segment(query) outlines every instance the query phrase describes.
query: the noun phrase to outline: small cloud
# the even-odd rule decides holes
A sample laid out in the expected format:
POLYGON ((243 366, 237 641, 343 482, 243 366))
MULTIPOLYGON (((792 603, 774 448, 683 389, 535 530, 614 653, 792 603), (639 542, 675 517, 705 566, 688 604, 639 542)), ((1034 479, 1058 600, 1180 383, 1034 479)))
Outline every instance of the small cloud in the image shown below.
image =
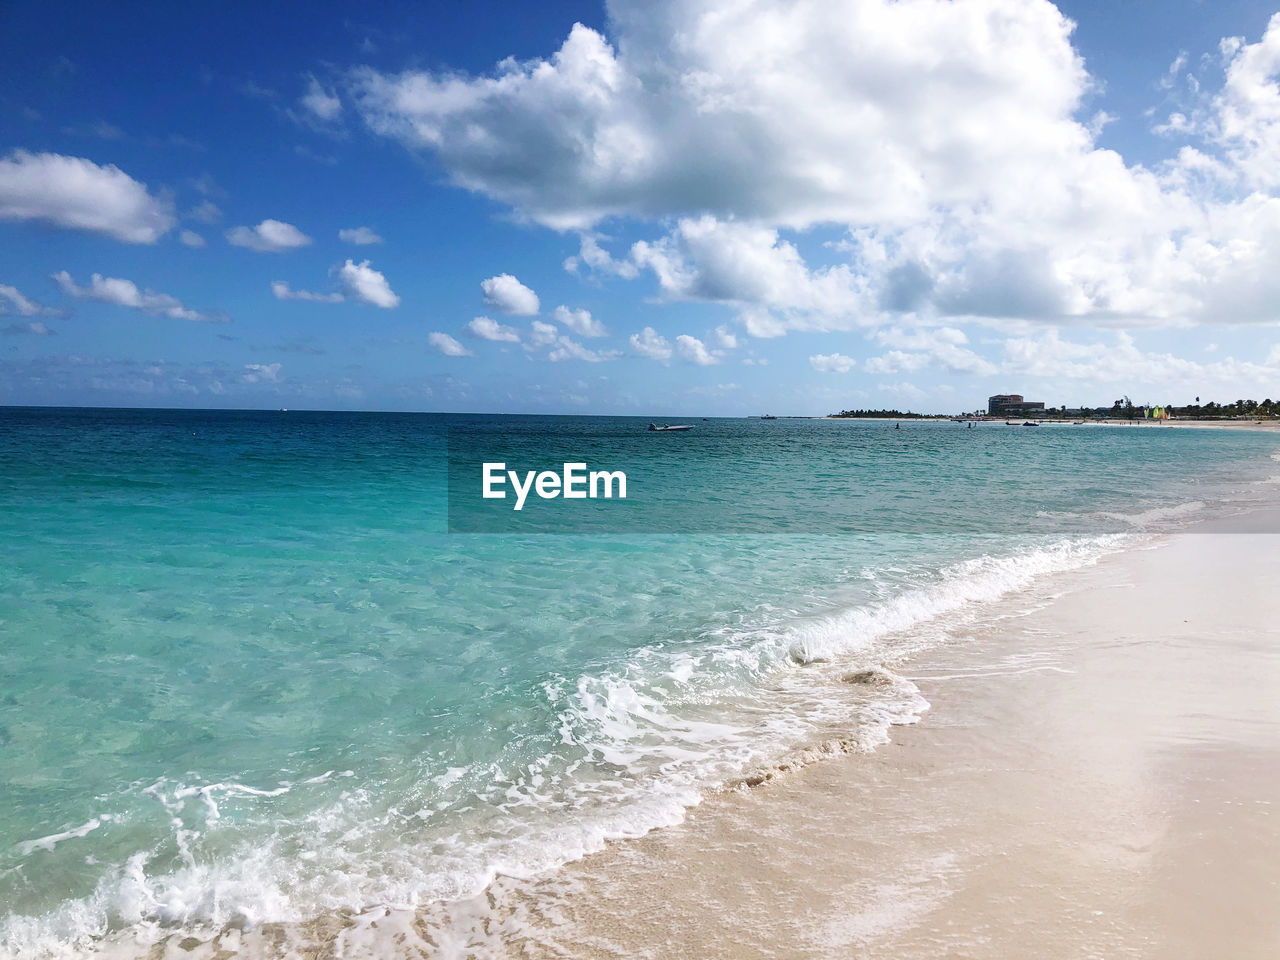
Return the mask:
POLYGON ((729 350, 736 349, 739 345, 739 341, 735 333, 727 325, 721 325, 716 328, 714 332, 718 346, 724 349, 729 350))
POLYGON ((332 303, 343 302, 344 298, 342 294, 337 292, 326 294, 317 293, 303 290, 293 290, 286 281, 272 281, 271 286, 272 293, 277 300, 300 300, 313 302, 332 303))
POLYGON ((474 336, 490 341, 520 343, 519 333, 514 328, 505 326, 490 318, 481 316, 474 318, 468 325, 468 329, 474 336))
POLYGON ((559 336, 558 328, 554 324, 541 321, 535 319, 531 324, 530 344, 534 347, 548 346, 555 343, 559 336))
POLYGON ((568 337, 561 336, 557 339, 555 348, 548 353, 548 359, 554 362, 575 359, 593 363, 602 362, 616 359, 621 354, 617 351, 594 351, 568 337))
POLYGON ((279 375, 282 365, 278 363, 262 364, 256 363, 244 365, 245 373, 241 376, 241 380, 246 383, 274 383, 279 382, 279 375))
POLYGON ((202 235, 187 229, 180 231, 179 238, 180 242, 189 247, 196 248, 201 248, 206 246, 206 242, 202 235))
POLYGON ((677 349, 683 358, 696 365, 707 366, 719 363, 719 358, 706 348, 705 344, 699 339, 689 335, 681 334, 676 339, 677 349))
POLYGON ((629 340, 633 353, 643 357, 667 362, 672 357, 673 351, 669 342, 651 327, 646 326, 640 333, 632 334, 629 340))
POLYGON ((243 247, 260 252, 283 252, 310 244, 311 239, 294 226, 288 223, 268 218, 255 227, 239 226, 227 231, 226 238, 233 245, 243 247))
POLYGON ((342 241, 357 245, 364 245, 379 244, 383 242, 383 238, 367 226, 359 226, 361 227, 339 230, 339 237, 342 241))
POLYGON ((56 311, 41 304, 23 295, 16 287, 0 284, 0 315, 8 313, 14 313, 20 316, 29 317, 56 313, 56 311))
POLYGON ((338 271, 338 276, 345 292, 351 299, 386 309, 394 308, 400 304, 400 297, 394 293, 384 275, 370 266, 370 261, 366 260, 358 264, 349 259, 338 271))
POLYGON ((535 292, 521 283, 515 276, 505 273, 483 280, 481 284, 485 303, 510 316, 531 316, 539 313, 540 301, 535 292))
POLYGON ((133 282, 126 279, 105 277, 100 274, 93 274, 88 288, 78 286, 67 271, 62 270, 52 276, 64 293, 79 299, 85 299, 139 310, 149 314, 197 322, 224 322, 225 318, 203 314, 185 307, 178 299, 168 294, 148 290, 140 290, 133 282))
POLYGON ((336 120, 342 114, 342 103, 338 97, 324 88, 315 77, 311 77, 308 84, 307 90, 299 99, 299 105, 313 117, 322 121, 329 122, 336 120))
POLYGON ((472 352, 451 336, 442 332, 431 332, 428 336, 428 343, 446 356, 457 357, 473 356, 472 352))
POLYGON ((144 185, 113 165, 100 166, 87 159, 50 153, 34 154, 18 149, 0 162, 0 219, 43 221, 61 227, 103 234, 126 243, 153 244, 175 224, 172 201, 153 196, 144 185))
POLYGON ((0 334, 7 335, 23 335, 48 336, 55 335, 55 331, 51 330, 41 321, 26 321, 28 322, 15 323, 0 327, 0 334))
POLYGON ((827 355, 814 355, 809 358, 810 365, 815 370, 822 373, 847 373, 856 366, 856 359, 837 353, 827 355))
POLYGON ((593 319, 589 311, 582 309, 570 309, 562 305, 556 308, 554 312, 555 319, 569 329, 587 338, 599 338, 607 336, 608 332, 605 326, 599 320, 593 319))
POLYGON ((215 223, 222 218, 222 212, 218 206, 211 201, 205 200, 187 212, 187 217, 202 223, 209 224, 215 223))

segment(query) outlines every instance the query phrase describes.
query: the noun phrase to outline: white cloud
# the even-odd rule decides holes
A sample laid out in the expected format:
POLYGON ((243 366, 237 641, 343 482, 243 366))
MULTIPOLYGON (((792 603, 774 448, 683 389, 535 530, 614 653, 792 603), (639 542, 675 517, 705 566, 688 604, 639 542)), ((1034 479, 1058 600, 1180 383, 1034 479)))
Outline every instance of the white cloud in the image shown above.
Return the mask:
POLYGON ((920 370, 928 365, 930 358, 928 354, 920 353, 911 353, 894 350, 882 356, 870 358, 866 361, 866 370, 870 373, 876 375, 891 375, 920 370))
POLYGON ((548 346, 555 343, 559 337, 558 328, 553 324, 537 320, 531 322, 530 344, 534 347, 548 346))
POLYGON ((481 285, 485 303, 510 316, 531 316, 539 313, 540 301, 535 292, 521 283, 515 276, 506 273, 483 280, 481 285))
POLYGON ((362 226, 355 228, 343 229, 339 230, 339 237, 342 241, 358 245, 364 245, 379 244, 383 242, 383 238, 370 228, 366 226, 362 226))
POLYGON ((739 341, 735 333, 728 327, 724 325, 720 325, 715 329, 714 333, 717 343, 722 349, 729 350, 736 349, 739 345, 739 341))
POLYGON ((883 356, 867 360, 867 371, 876 374, 891 374, 916 371, 932 364, 951 372, 989 375, 998 371, 996 366, 967 347, 968 339, 963 331, 950 326, 910 331, 894 328, 886 328, 875 332, 872 337, 883 346, 898 347, 883 356))
POLYGON ((349 259, 338 270, 338 277, 347 296, 355 300, 386 309, 394 308, 400 304, 400 298, 392 290, 384 275, 370 266, 370 261, 366 260, 358 264, 349 259))
POLYGON ((245 373, 241 376, 241 380, 246 383, 275 383, 279 381, 279 373, 282 367, 281 363, 262 364, 258 363, 244 364, 245 373))
POLYGON ((1037 0, 843 0, 801 5, 770 0, 730 6, 719 0, 614 0, 608 5, 611 38, 578 24, 555 54, 527 62, 503 61, 491 75, 360 70, 350 77, 358 109, 370 129, 436 155, 456 184, 509 204, 521 216, 580 235, 581 249, 565 266, 609 273, 652 270, 665 297, 723 303, 736 309, 749 336, 778 336, 792 329, 839 330, 955 318, 1136 327, 1206 322, 1273 322, 1280 315, 1280 196, 1280 121, 1280 15, 1258 43, 1224 42, 1225 85, 1167 130, 1188 141, 1165 164, 1134 165, 1096 143, 1107 116, 1079 117, 1086 95, 1097 87, 1071 43, 1072 24, 1054 5, 1037 0), (664 236, 639 242, 621 262, 604 250, 594 226, 611 216, 674 224, 664 236), (789 235, 821 223, 847 228, 846 261, 808 264, 789 235))
POLYGON ((222 212, 218 206, 211 201, 205 200, 187 212, 187 216, 202 223, 209 224, 215 223, 221 219, 222 212))
POLYGON ((683 358, 696 365, 707 366, 719 363, 719 358, 706 348, 705 344, 699 339, 689 335, 682 334, 676 337, 676 348, 683 358))
POLYGON ((654 273, 664 294, 670 299, 723 302, 744 311, 743 321, 752 336, 771 336, 789 329, 847 329, 873 320, 875 312, 860 280, 846 264, 810 270, 794 245, 780 238, 777 230, 747 223, 720 220, 708 216, 680 220, 668 236, 655 242, 640 241, 632 247, 633 261, 654 273))
POLYGON ((451 336, 442 332, 433 332, 428 335, 428 343, 446 356, 459 357, 473 356, 472 352, 451 336))
POLYGON ((548 359, 554 362, 572 359, 576 359, 594 363, 616 359, 620 354, 616 351, 599 351, 590 349, 568 337, 561 336, 557 339, 555 348, 548 353, 548 359))
POLYGON ((312 292, 304 290, 293 290, 286 281, 273 281, 270 287, 275 298, 281 300, 300 300, 313 302, 332 303, 342 302, 344 298, 342 294, 337 292, 325 294, 312 292))
POLYGON ((193 231, 184 228, 179 235, 180 242, 189 247, 196 248, 201 248, 205 246, 206 242, 203 236, 193 231))
POLYGON ((1060 381, 1077 381, 1124 390, 1138 387, 1155 387, 1171 392, 1206 394, 1212 390, 1271 389, 1280 375, 1280 345, 1274 346, 1264 362, 1239 361, 1230 357, 1210 363, 1202 363, 1165 353, 1147 352, 1138 347, 1133 336, 1121 331, 1106 340, 1086 344, 1063 339, 1055 328, 1035 337, 1009 338, 1004 345, 1004 371, 1008 374, 1060 381))
POLYGON ((629 279, 638 275, 637 266, 628 259, 618 260, 600 245, 600 240, 605 238, 595 234, 585 233, 580 235, 580 250, 578 255, 567 258, 564 262, 564 268, 571 273, 578 273, 581 265, 585 264, 589 268, 597 273, 609 274, 629 279))
POLYGON ((315 118, 327 122, 335 120, 342 114, 342 103, 338 97, 325 89, 315 77, 310 77, 306 92, 299 99, 299 105, 315 118))
POLYGON ((1049 3, 853 0, 800 7, 765 1, 729 12, 713 0, 616 0, 608 8, 617 45, 579 23, 551 59, 501 64, 493 76, 469 78, 456 73, 358 71, 353 77, 360 113, 374 131, 435 152, 458 183, 508 202, 525 214, 551 226, 584 228, 610 215, 657 217, 698 211, 755 218, 800 227, 830 220, 853 221, 921 213, 935 191, 966 199, 973 170, 1005 165, 1010 149, 1005 124, 1016 118, 1023 154, 1060 148, 1088 77, 1069 42, 1071 23, 1049 3))
POLYGON ((171 295, 148 290, 141 290, 132 282, 125 279, 106 277, 96 273, 92 275, 88 288, 78 286, 66 270, 51 275, 65 293, 79 299, 84 299, 136 309, 149 314, 160 315, 175 319, 203 322, 217 322, 221 319, 186 308, 177 298, 171 295))
POLYGON ((590 338, 600 338, 608 335, 608 331, 602 322, 592 318, 590 312, 585 309, 571 309, 562 305, 556 308, 554 312, 555 319, 566 327, 582 336, 590 338))
POLYGON ((27 321, 0 326, 0 334, 7 335, 20 335, 51 336, 55 333, 43 321, 27 321))
POLYGON ((9 285, 0 284, 0 315, 11 314, 27 317, 56 313, 50 308, 46 307, 22 294, 17 288, 9 285))
POLYGON ((667 361, 671 358, 673 353, 670 343, 651 327, 646 326, 640 333, 632 334, 629 340, 633 353, 643 357, 663 361, 667 361))
POLYGON ((468 329, 474 336, 490 341, 520 343, 520 335, 514 328, 503 325, 493 319, 481 316, 473 319, 468 325, 468 329))
POLYGON ((261 252, 283 252, 311 244, 311 238, 289 223, 267 218, 255 227, 239 226, 227 231, 226 236, 228 243, 261 252))
POLYGON ((826 355, 821 354, 810 356, 809 363, 814 370, 823 373, 847 373, 856 366, 856 359, 837 353, 826 355))
POLYGON ((153 196, 146 187, 113 165, 100 166, 87 159, 50 153, 34 154, 18 149, 0 162, 0 219, 44 221, 61 227, 104 234, 127 243, 152 244, 175 224, 172 202, 166 198, 153 196))

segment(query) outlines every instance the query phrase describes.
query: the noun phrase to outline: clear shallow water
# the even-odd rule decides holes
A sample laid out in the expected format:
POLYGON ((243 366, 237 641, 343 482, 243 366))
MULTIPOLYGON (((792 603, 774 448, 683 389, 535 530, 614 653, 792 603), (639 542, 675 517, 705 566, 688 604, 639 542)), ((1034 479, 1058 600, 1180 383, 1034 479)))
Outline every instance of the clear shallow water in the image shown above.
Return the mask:
POLYGON ((814 421, 708 421, 686 436, 644 436, 640 419, 0 409, 0 798, 0 955, 85 949, 102 934, 127 928, 200 932, 385 903, 403 906, 472 894, 498 872, 520 875, 556 865, 603 842, 672 822, 707 789, 749 774, 832 732, 870 743, 926 706, 905 680, 851 694, 839 671, 888 661, 936 638, 929 625, 1117 547, 1113 533, 1199 517, 1275 470, 1276 438, 1252 433, 1075 427, 1014 428, 814 421), (543 503, 519 535, 448 534, 448 522, 500 522, 448 468, 447 446, 455 456, 495 448, 537 458, 574 450, 594 465, 628 469, 630 503, 543 503), (537 535, 567 526, 611 535, 537 535))

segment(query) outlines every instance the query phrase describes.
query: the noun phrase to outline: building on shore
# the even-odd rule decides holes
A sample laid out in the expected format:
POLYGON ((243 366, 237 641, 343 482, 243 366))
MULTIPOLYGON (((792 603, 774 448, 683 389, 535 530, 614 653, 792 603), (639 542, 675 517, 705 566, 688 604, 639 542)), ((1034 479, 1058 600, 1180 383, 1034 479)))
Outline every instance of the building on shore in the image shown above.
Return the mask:
POLYGON ((1021 415, 1045 411, 1045 402, 1028 401, 1021 395, 997 395, 989 397, 988 403, 988 414, 994 416, 1021 415))

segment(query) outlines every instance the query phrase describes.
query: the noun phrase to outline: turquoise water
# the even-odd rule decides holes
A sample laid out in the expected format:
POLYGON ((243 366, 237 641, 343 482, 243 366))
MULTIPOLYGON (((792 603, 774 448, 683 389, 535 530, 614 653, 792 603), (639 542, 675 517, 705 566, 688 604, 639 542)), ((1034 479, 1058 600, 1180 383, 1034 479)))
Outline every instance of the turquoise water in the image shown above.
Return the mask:
POLYGON ((404 907, 476 893, 498 872, 527 876, 619 838, 674 822, 707 790, 745 776, 833 733, 872 744, 926 706, 902 678, 854 697, 831 671, 884 663, 943 637, 931 625, 1123 545, 1123 534, 1176 524, 1258 495, 1280 443, 1266 434, 1165 429, 905 423, 709 420, 684 435, 646 435, 643 419, 0 408, 0 894, 0 956, 85 951, 113 931, 152 935, 290 920, 384 903, 404 907), (571 458, 629 474, 627 501, 532 501, 519 516, 506 503, 480 500, 478 462, 491 456, 534 468, 571 458))

